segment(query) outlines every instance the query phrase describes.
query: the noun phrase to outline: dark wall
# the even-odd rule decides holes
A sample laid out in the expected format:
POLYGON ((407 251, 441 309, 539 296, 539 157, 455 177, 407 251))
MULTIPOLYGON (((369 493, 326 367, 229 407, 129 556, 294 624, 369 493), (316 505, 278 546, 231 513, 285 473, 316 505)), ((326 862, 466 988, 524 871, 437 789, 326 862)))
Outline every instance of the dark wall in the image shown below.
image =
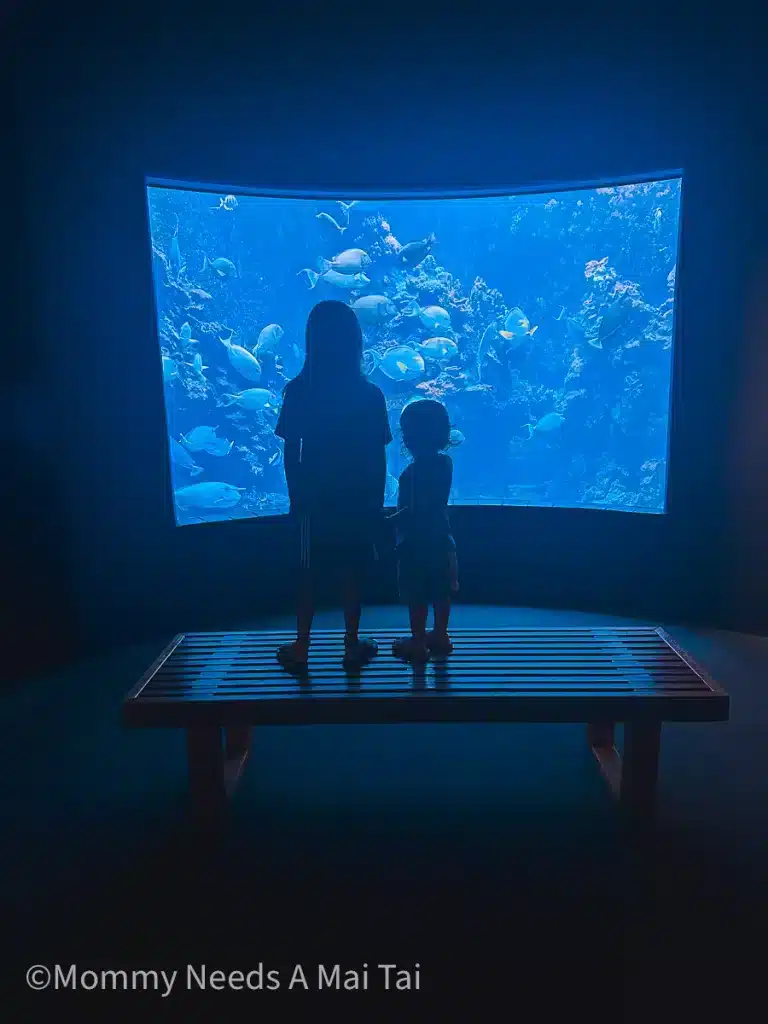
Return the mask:
POLYGON ((11 580, 21 589, 40 629, 77 650, 171 630, 221 626, 288 602, 288 539, 281 525, 235 523, 177 530, 172 521, 145 211, 143 175, 286 187, 498 186, 598 178, 685 168, 678 358, 670 469, 669 514, 663 517, 560 510, 457 510, 465 599, 580 607, 734 625, 756 621, 745 574, 756 529, 732 501, 737 421, 747 291, 762 236, 755 229, 757 179, 752 160, 758 132, 753 74, 754 25, 654 16, 651 8, 600 20, 581 11, 572 23, 554 8, 539 25, 518 13, 508 27, 476 12, 375 10, 291 6, 286 14, 158 9, 133 4, 129 14, 111 5, 101 24, 68 6, 66 15, 20 16, 14 27, 11 75, 19 130, 18 167, 5 195, 21 215, 12 300, 19 322, 3 343, 12 354, 13 523, 11 580), (736 545, 743 578, 735 576, 733 535, 748 528, 736 545))
POLYGON ((738 355, 741 370, 737 409, 730 431, 731 459, 729 486, 729 523, 724 557, 729 568, 729 583, 727 595, 731 612, 746 630, 768 634, 768 394, 766 387, 768 380, 768 255, 765 243, 766 210, 755 203, 755 260, 747 280, 748 294, 743 344, 738 355))
MULTIPOLYGON (((2 119, 3 157, 0 161, 4 261, 0 282, 1 335, 0 348, 0 394, 2 398, 2 457, 0 461, 2 533, 0 544, 0 578, 4 584, 0 633, 4 652, 0 661, 0 679, 13 678, 62 663, 76 651, 77 608, 71 594, 72 569, 64 488, 59 483, 65 425, 59 424, 60 433, 50 433, 56 418, 44 419, 41 412, 50 404, 56 387, 46 357, 46 342, 37 325, 37 273, 33 266, 26 229, 29 197, 23 184, 22 157, 20 146, 22 109, 5 102, 2 119)), ((7 100, 13 85, 10 64, 0 62, 0 89, 7 100)))

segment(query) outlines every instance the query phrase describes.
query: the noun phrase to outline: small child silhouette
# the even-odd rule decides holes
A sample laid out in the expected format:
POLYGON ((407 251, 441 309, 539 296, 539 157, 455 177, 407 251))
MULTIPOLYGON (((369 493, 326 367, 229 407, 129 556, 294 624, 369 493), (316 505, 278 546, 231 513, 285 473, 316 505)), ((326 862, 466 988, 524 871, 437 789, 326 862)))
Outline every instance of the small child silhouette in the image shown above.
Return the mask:
POLYGON ((393 650, 394 656, 413 662, 426 661, 431 654, 447 655, 454 649, 448 631, 452 594, 458 590, 456 550, 447 511, 452 481, 453 464, 446 451, 452 444, 450 437, 451 426, 447 411, 440 402, 425 399, 408 404, 401 413, 400 424, 404 445, 414 459, 399 477, 398 508, 396 515, 398 574, 401 596, 409 605, 411 636, 394 641, 393 650), (434 629, 426 632, 429 604, 434 607, 434 629))
POLYGON ((331 575, 341 574, 345 625, 344 662, 347 669, 362 665, 378 653, 375 641, 358 637, 361 609, 360 588, 363 571, 375 555, 375 539, 383 508, 386 479, 386 446, 392 439, 385 400, 382 391, 367 379, 361 369, 363 342, 361 328, 355 312, 341 301, 329 300, 318 303, 309 314, 306 329, 306 358, 301 372, 285 386, 282 410, 274 433, 284 440, 284 461, 292 518, 296 526, 300 548, 301 574, 298 599, 296 640, 279 649, 278 659, 289 671, 302 671, 307 666, 314 609, 314 583, 331 575))

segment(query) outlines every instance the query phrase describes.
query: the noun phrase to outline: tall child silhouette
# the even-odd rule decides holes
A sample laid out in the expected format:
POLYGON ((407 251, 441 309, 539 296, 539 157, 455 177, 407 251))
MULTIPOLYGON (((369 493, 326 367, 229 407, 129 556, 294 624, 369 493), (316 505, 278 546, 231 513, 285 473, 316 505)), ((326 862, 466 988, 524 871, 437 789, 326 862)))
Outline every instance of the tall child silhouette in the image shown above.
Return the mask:
POLYGON ((359 667, 378 653, 375 641, 358 637, 361 608, 361 581, 367 565, 373 560, 376 532, 383 508, 386 479, 386 445, 392 440, 385 400, 381 390, 369 381, 362 372, 362 333, 355 311, 340 301, 330 300, 318 303, 310 312, 306 328, 306 353, 303 369, 284 388, 283 403, 275 432, 284 442, 284 461, 291 516, 296 526, 300 565, 296 640, 280 648, 277 659, 290 671, 300 671, 307 666, 314 609, 315 582, 332 575, 341 577, 345 627, 345 666, 359 667))

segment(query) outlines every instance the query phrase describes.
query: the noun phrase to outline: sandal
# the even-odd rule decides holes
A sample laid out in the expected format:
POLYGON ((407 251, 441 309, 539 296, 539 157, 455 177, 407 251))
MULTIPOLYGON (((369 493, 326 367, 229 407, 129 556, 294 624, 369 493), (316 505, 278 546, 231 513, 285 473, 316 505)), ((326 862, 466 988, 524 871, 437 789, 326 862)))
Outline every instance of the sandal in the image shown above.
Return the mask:
POLYGON ((432 653, 439 656, 446 656, 452 653, 454 646, 448 633, 438 634, 433 630, 428 632, 426 640, 427 646, 432 653))
POLYGON ((343 668, 348 669, 356 669, 362 667, 372 660, 378 653, 378 645, 373 639, 367 638, 361 638, 349 639, 345 637, 344 644, 343 668))
POLYGON ((430 652, 426 642, 419 640, 412 636, 407 636, 394 641, 392 651, 394 656, 399 659, 415 663, 422 663, 428 661, 430 656, 430 652))
POLYGON ((302 644, 297 641, 283 645, 279 648, 277 654, 277 660, 286 670, 294 674, 299 674, 307 671, 308 663, 308 645, 302 644))

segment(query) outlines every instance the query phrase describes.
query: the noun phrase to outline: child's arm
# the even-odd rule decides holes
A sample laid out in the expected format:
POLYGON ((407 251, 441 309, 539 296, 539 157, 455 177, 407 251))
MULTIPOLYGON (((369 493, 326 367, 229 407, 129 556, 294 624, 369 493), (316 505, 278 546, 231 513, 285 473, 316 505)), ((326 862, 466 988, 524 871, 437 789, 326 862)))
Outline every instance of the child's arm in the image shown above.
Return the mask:
POLYGON ((375 478, 377 505, 378 511, 384 507, 387 475, 387 466, 386 447, 392 440, 392 435, 389 423, 386 400, 381 390, 376 388, 376 413, 377 425, 374 433, 379 436, 382 443, 377 449, 373 467, 375 478))
POLYGON ((300 489, 299 485, 301 469, 301 440, 285 440, 284 449, 284 467, 290 503, 294 510, 300 508, 300 489))
POLYGON ((439 482, 439 497, 442 505, 447 505, 450 498, 452 484, 453 462, 449 456, 443 455, 440 461, 442 468, 441 476, 439 482))
POLYGON ((302 425, 301 408, 297 401, 297 397, 288 386, 285 392, 281 409, 275 429, 275 435, 284 440, 284 468, 291 509, 295 513, 301 506, 300 482, 301 476, 301 450, 303 431, 302 425))
POLYGON ((398 518, 401 525, 405 525, 405 521, 408 515, 411 510, 408 498, 411 488, 410 481, 412 477, 412 470, 409 465, 401 474, 398 482, 397 511, 387 518, 392 519, 398 518))
POLYGON ((375 457, 375 463, 372 470, 375 474, 375 490, 378 513, 383 507, 385 499, 387 470, 386 448, 382 445, 375 457))

